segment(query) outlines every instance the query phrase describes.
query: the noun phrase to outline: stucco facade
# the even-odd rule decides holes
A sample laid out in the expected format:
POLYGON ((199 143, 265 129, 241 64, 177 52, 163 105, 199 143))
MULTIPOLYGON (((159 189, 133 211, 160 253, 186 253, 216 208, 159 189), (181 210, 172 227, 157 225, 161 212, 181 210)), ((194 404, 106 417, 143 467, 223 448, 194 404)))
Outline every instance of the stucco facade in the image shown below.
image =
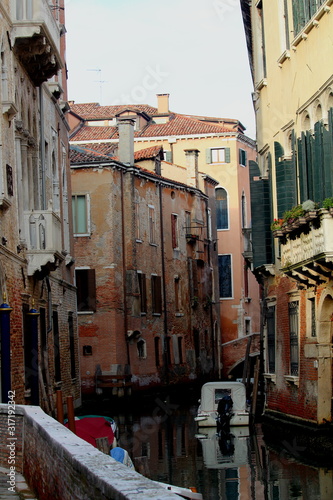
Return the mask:
POLYGON ((55 414, 55 390, 62 389, 64 399, 72 395, 77 405, 80 401, 79 368, 76 317, 76 292, 74 284, 72 227, 71 209, 67 199, 71 197, 68 154, 68 125, 65 117, 66 79, 63 55, 65 43, 61 36, 64 19, 63 2, 49 3, 43 0, 31 2, 0 2, 1 19, 0 24, 1 62, 2 66, 1 95, 2 112, 0 121, 1 147, 0 200, 1 239, 0 246, 0 277, 2 300, 1 317, 1 400, 6 403, 10 390, 17 403, 39 405, 49 413, 55 414))
POLYGON ((215 190, 218 200, 216 204, 219 214, 217 222, 217 248, 218 254, 217 265, 220 276, 219 302, 221 339, 219 341, 222 365, 221 377, 225 378, 229 376, 241 377, 247 344, 253 339, 250 352, 253 358, 260 352, 258 343, 260 324, 259 286, 252 272, 251 222, 251 211, 249 181, 249 162, 256 159, 255 142, 245 135, 244 127, 238 120, 198 116, 180 115, 169 110, 169 94, 158 94, 156 108, 146 105, 100 106, 96 103, 80 104, 70 103, 71 144, 76 148, 84 147, 105 152, 116 158, 118 153, 118 135, 116 127, 117 121, 120 117, 129 117, 135 120, 134 147, 135 155, 148 148, 163 147, 165 161, 161 165, 161 174, 167 178, 172 178, 189 185, 193 182, 191 170, 188 166, 187 150, 198 150, 198 173, 208 175, 218 181, 215 190))
POLYGON ((254 83, 253 96, 257 127, 258 163, 251 163, 251 194, 253 202, 261 196, 262 207, 252 209, 253 225, 254 269, 264 288, 264 316, 265 352, 264 369, 267 389, 266 414, 314 424, 324 424, 332 421, 332 338, 331 319, 333 311, 332 264, 332 217, 328 203, 332 196, 333 174, 333 124, 332 120, 333 104, 333 54, 331 40, 333 25, 331 0, 293 2, 265 1, 251 2, 241 0, 254 83))

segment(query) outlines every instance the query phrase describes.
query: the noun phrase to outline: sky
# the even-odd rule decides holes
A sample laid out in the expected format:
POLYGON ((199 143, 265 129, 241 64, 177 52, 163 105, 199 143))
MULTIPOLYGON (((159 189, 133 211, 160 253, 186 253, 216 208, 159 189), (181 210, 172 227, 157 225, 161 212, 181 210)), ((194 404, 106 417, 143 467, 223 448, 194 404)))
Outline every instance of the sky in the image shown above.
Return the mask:
POLYGON ((66 32, 66 57, 68 69, 68 99, 77 103, 98 102, 102 105, 123 104, 146 104, 157 106, 156 94, 163 93, 169 94, 169 109, 178 113, 238 119, 246 128, 246 135, 255 139, 254 113, 251 94, 253 90, 239 0, 65 0, 66 32))

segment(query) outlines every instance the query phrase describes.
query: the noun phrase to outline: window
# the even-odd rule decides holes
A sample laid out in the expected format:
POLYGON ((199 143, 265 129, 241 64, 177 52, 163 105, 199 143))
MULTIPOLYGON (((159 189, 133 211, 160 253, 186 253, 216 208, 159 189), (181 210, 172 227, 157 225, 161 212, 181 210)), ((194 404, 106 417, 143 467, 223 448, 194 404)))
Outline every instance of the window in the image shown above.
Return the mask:
POLYGON ((171 337, 167 336, 166 339, 166 355, 167 365, 171 365, 171 337))
POLYGON ((138 277, 140 296, 140 309, 141 313, 146 313, 147 311, 147 304, 146 285, 146 276, 145 274, 140 272, 139 274, 138 272, 138 277))
POLYGON ((219 275, 219 286, 220 298, 232 298, 233 293, 232 290, 232 283, 231 260, 231 254, 218 255, 219 275))
POLYGON ((61 375, 60 354, 60 345, 59 330, 58 313, 57 311, 53 311, 52 320, 53 318, 53 328, 54 350, 54 357, 55 381, 60 383, 61 379, 61 375))
POLYGON ((315 299, 314 297, 310 299, 309 298, 310 306, 310 317, 311 331, 311 335, 312 337, 316 337, 317 336, 316 325, 316 308, 315 299))
POLYGON ((161 314, 162 312, 162 300, 161 281, 161 277, 156 275, 152 275, 151 278, 151 283, 152 305, 152 313, 155 314, 161 314))
POLYGON ((68 315, 68 321, 69 337, 70 359, 70 367, 71 377, 72 379, 76 378, 76 373, 75 352, 75 348, 74 327, 73 314, 71 311, 68 315))
POLYGON ((239 164, 242 166, 246 167, 247 165, 247 152, 244 150, 243 149, 239 149, 239 164))
POLYGON ((155 361, 156 367, 159 367, 160 365, 160 337, 156 336, 154 339, 155 357, 155 361))
POLYGON ((143 339, 139 339, 137 343, 137 349, 138 357, 142 359, 146 358, 146 343, 143 339))
POLYGON ((268 360, 267 358, 268 368, 268 373, 275 373, 275 341, 276 343, 275 336, 275 306, 270 306, 272 307, 268 307, 266 316, 267 322, 267 352, 268 360))
POLYGON ((92 354, 92 346, 90 345, 83 345, 83 356, 91 356, 92 354))
POLYGON ((183 362, 183 339, 182 337, 178 337, 177 339, 178 345, 178 354, 179 364, 182 364, 183 362))
POLYGON ((186 234, 192 233, 191 232, 191 212, 187 211, 185 211, 185 222, 186 234))
POLYGON ((88 203, 89 199, 88 195, 72 195, 72 203, 73 225, 73 229, 74 235, 85 235, 89 234, 88 213, 88 203))
POLYGON ((289 302, 289 322, 290 344, 290 374, 293 376, 298 376, 299 354, 299 338, 298 340, 299 332, 299 304, 296 300, 295 302, 289 302))
POLYGON ((256 22, 258 31, 258 40, 260 39, 261 43, 261 47, 258 47, 260 51, 258 55, 260 57, 258 61, 258 81, 265 79, 267 75, 266 68, 266 61, 265 38, 264 18, 263 11, 263 4, 262 0, 260 0, 257 5, 257 15, 258 17, 256 22))
POLYGON ((96 294, 95 269, 76 269, 75 274, 76 278, 77 294, 77 308, 78 312, 92 311, 90 312, 96 311, 96 294))
POLYGON ((176 214, 171 214, 171 224, 172 242, 172 248, 178 248, 178 215, 176 214))
POLYGON ((206 150, 206 162, 209 163, 230 163, 230 148, 210 148, 206 150))
POLYGON ((174 296, 175 310, 176 314, 181 312, 181 288, 180 279, 178 275, 174 280, 174 296))
POLYGON ((142 241, 141 240, 141 235, 140 216, 140 204, 137 202, 135 202, 135 214, 136 232, 136 240, 142 241))
POLYGON ((242 228, 246 228, 247 226, 246 208, 246 197, 244 193, 242 193, 241 202, 241 220, 242 228))
POLYGON ((155 211, 154 207, 149 205, 148 208, 149 228, 149 243, 151 244, 155 244, 155 211))
POLYGON ((229 229, 228 204, 228 198, 227 191, 223 188, 216 188, 216 208, 217 228, 218 230, 225 229, 229 229))
POLYGON ((303 28, 315 14, 316 12, 325 1, 326 0, 293 0, 292 3, 293 12, 294 32, 295 37, 303 28))

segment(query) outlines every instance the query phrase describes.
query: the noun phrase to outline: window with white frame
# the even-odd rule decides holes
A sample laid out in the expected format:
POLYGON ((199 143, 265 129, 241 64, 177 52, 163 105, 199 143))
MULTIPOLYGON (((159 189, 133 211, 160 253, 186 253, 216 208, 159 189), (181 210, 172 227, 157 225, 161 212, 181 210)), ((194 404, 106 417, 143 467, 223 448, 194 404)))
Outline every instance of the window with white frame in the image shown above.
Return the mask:
POLYGON ((90 231, 89 216, 89 203, 90 199, 88 194, 74 194, 72 197, 72 203, 73 225, 73 232, 75 236, 84 236, 89 235, 90 231))
POLYGON ((246 167, 247 165, 247 151, 243 149, 240 148, 239 151, 239 162, 240 166, 242 166, 246 167))
POLYGON ((276 314, 275 309, 276 311, 275 305, 274 305, 267 308, 266 318, 267 330, 267 363, 268 373, 275 373, 275 363, 276 355, 275 357, 276 343, 276 314))
POLYGON ((179 247, 178 228, 178 215, 173 213, 172 215, 171 213, 171 224, 172 248, 174 249, 179 247))
POLYGON ((142 240, 141 236, 140 215, 140 205, 138 201, 136 201, 135 204, 135 215, 136 233, 136 240, 140 242, 142 240))
POLYGON ((288 303, 289 315, 289 324, 290 346, 290 374, 293 376, 298 376, 299 372, 299 301, 294 301, 288 303))
POLYGON ((232 267, 231 254, 224 254, 222 255, 218 255, 218 260, 219 282, 219 286, 220 298, 226 299, 227 298, 232 298, 233 294, 232 285, 232 267))
POLYGON ((152 244, 156 244, 155 227, 155 210, 154 206, 150 205, 148 205, 148 214, 149 234, 149 243, 152 244))
POLYGON ((216 189, 215 195, 216 203, 216 217, 217 229, 220 230, 225 229, 229 229, 229 225, 228 202, 228 196, 227 191, 221 187, 216 189))
POLYGON ((211 164, 216 163, 230 163, 230 148, 208 148, 206 151, 206 162, 211 164))

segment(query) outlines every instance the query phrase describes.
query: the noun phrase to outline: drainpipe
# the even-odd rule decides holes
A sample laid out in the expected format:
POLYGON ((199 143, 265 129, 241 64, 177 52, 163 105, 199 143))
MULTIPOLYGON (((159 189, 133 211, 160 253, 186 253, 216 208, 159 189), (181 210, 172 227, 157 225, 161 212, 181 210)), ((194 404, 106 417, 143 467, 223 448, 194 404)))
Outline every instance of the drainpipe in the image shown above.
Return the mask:
POLYGON ((162 282, 163 298, 164 320, 163 354, 164 370, 164 375, 165 383, 168 384, 169 380, 168 366, 167 347, 167 336, 168 332, 167 325, 168 327, 167 316, 167 311, 166 288, 166 282, 165 278, 166 274, 165 269, 165 258, 164 241, 163 218, 162 188, 160 183, 159 188, 160 217, 161 249, 162 271, 162 282))
POLYGON ((39 90, 39 94, 40 116, 40 140, 41 162, 41 192, 40 196, 41 210, 46 210, 46 186, 45 175, 46 177, 45 168, 45 146, 44 123, 44 114, 43 97, 42 88, 40 85, 39 90))

